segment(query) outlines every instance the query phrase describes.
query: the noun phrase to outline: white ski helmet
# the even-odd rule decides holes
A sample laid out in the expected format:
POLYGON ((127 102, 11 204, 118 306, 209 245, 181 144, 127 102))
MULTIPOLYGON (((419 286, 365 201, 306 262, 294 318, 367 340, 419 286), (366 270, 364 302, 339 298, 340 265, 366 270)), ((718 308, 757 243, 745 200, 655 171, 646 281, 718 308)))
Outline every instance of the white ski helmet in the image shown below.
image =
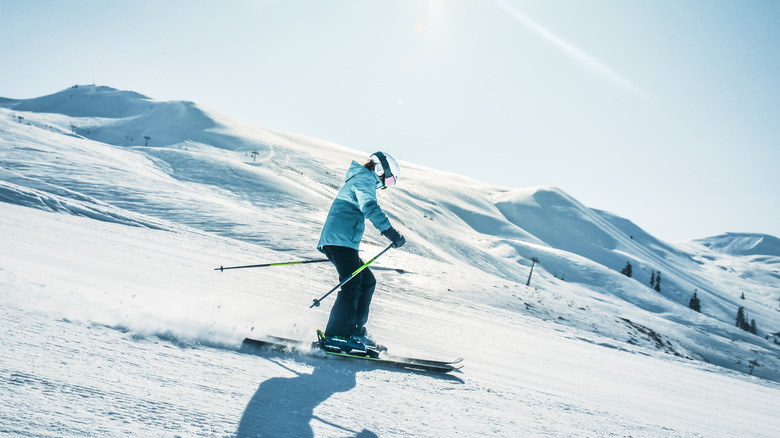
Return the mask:
POLYGON ((382 184, 381 188, 383 189, 396 184, 400 176, 400 168, 396 160, 390 155, 381 151, 375 153, 370 156, 370 160, 375 164, 374 170, 378 176, 382 179, 382 184))

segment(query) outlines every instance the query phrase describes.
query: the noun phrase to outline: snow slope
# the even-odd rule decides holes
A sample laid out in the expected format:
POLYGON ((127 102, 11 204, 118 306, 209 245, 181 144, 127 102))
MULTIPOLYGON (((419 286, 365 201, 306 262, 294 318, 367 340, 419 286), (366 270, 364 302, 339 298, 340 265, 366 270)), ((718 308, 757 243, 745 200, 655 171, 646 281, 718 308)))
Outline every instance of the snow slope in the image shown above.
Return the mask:
MULTIPOLYGON (((335 284, 335 271, 327 264, 219 273, 213 267, 322 257, 314 248, 324 217, 350 161, 363 159, 374 150, 354 151, 327 142, 245 124, 190 102, 159 102, 139 94, 105 87, 80 86, 29 101, 0 99, 0 261, 0 281, 3 309, 0 391, 9 395, 0 404, 1 432, 24 435, 77 435, 285 436, 468 436, 577 435, 689 436, 778 435, 780 422, 774 409, 780 394, 780 349, 769 334, 778 332, 780 285, 778 239, 771 236, 731 234, 676 244, 661 242, 625 218, 586 207, 556 187, 514 188, 498 187, 402 161, 402 183, 379 194, 380 203, 409 244, 380 258, 374 270, 380 281, 370 322, 370 330, 397 353, 467 358, 463 372, 448 380, 300 357, 243 355, 237 346, 249 332, 306 338, 326 322, 328 307, 310 310, 308 304, 335 284), (733 327, 738 306, 744 306, 759 328, 758 337, 733 327), (661 293, 648 288, 652 272, 662 272, 661 293), (702 314, 686 308, 695 290, 702 303, 702 314), (619 273, 627 261, 633 265, 633 279, 619 273), (527 287, 531 258, 540 260, 527 287)), ((369 226, 362 251, 371 258, 387 241, 369 226)))

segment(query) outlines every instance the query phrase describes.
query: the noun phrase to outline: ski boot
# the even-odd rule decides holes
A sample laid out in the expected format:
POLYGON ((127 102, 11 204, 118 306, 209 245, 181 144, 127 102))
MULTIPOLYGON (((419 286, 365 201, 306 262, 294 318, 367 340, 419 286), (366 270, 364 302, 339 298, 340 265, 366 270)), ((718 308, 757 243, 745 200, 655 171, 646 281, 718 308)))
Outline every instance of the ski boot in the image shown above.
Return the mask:
POLYGON ((387 348, 382 345, 377 344, 373 337, 368 334, 364 326, 359 332, 359 334, 352 337, 364 345, 369 349, 374 350, 378 352, 386 352, 387 348))
POLYGON ((327 336, 320 330, 317 331, 318 341, 318 346, 327 352, 363 356, 368 356, 374 358, 378 357, 380 350, 378 350, 375 343, 368 345, 364 342, 363 337, 357 336, 346 337, 336 336, 327 336))

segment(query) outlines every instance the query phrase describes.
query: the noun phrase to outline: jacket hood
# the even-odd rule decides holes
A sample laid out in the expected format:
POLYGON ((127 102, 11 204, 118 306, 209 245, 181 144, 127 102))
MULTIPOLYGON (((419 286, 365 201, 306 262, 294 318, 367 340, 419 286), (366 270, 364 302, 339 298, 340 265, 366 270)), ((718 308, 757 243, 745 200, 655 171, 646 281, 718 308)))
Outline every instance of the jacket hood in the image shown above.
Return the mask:
POLYGON ((362 172, 367 172, 373 176, 377 185, 381 184, 381 180, 378 175, 374 172, 369 170, 359 163, 353 160, 346 174, 344 181, 346 182, 356 175, 362 172))

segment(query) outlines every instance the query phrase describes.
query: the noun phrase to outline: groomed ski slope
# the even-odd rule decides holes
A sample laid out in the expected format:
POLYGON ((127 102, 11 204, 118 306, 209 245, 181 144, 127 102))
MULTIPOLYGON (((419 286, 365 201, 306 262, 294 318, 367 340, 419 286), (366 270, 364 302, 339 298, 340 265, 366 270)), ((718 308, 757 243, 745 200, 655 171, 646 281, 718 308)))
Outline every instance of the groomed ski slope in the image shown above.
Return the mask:
MULTIPOLYGON (((778 253, 773 236, 727 235, 673 245, 657 240, 623 218, 583 206, 557 188, 505 189, 403 162, 402 185, 380 193, 380 202, 410 244, 379 259, 374 271, 380 283, 370 321, 371 332, 397 354, 464 357, 466 367, 452 379, 372 368, 365 365, 275 354, 251 355, 239 352, 240 341, 250 332, 305 338, 324 325, 329 306, 309 310, 309 303, 337 282, 332 267, 322 264, 220 272, 214 267, 321 257, 314 248, 324 215, 350 160, 368 155, 321 141, 243 124, 192 103, 155 101, 138 94, 101 87, 79 86, 45 98, 0 102, 0 287, 3 311, 0 315, 0 434, 31 436, 610 436, 778 436, 778 346, 763 338, 777 321, 778 253), (733 328, 733 318, 740 304, 758 321, 761 337, 733 328), (663 272, 662 293, 651 291, 646 285, 650 270, 663 272), (686 308, 694 289, 702 300, 702 315, 686 308), (634 280, 618 274, 628 259, 634 266, 634 280), (530 286, 525 286, 532 256, 538 258, 530 286)), ((386 245, 380 234, 368 231, 363 251, 367 259, 386 245)))

